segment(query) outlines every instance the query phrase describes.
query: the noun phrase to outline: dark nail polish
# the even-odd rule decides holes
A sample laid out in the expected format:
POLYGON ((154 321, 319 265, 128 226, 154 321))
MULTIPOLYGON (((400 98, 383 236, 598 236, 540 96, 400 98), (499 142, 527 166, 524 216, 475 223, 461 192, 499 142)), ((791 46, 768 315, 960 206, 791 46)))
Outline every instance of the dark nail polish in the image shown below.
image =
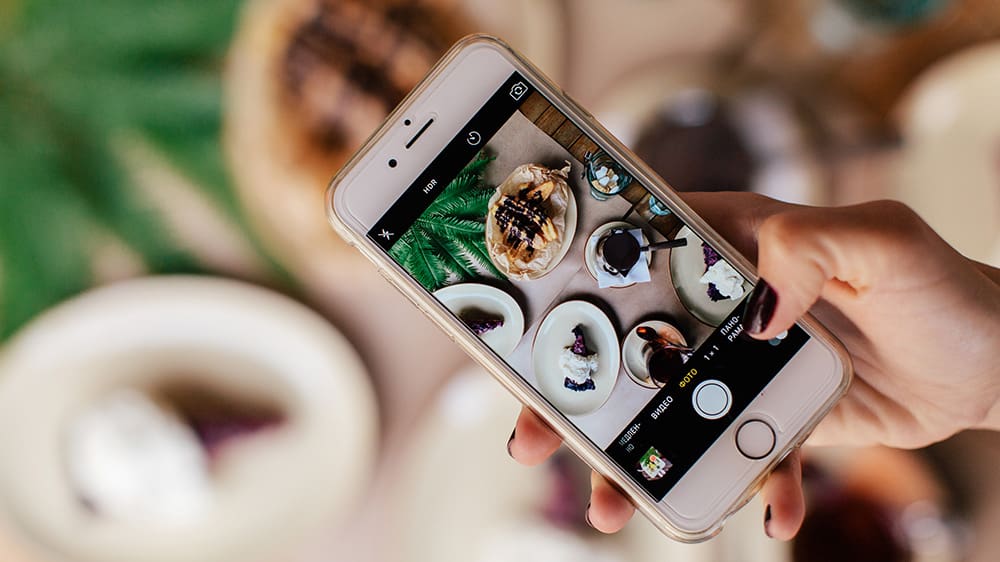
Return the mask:
POLYGON ((770 531, 769 527, 771 519, 771 506, 767 505, 765 509, 764 520, 764 529, 765 533, 769 538, 773 538, 770 531))
POLYGON ((744 311, 742 324, 745 332, 751 335, 756 335, 765 331, 772 319, 776 308, 778 297, 773 288, 763 279, 759 279, 748 300, 744 311))
POLYGON ((593 529, 593 525, 590 518, 590 508, 591 504, 589 502, 585 511, 585 520, 588 525, 593 529))
POLYGON ((513 457, 511 450, 511 446, 513 441, 515 437, 516 429, 511 433, 506 446, 507 450, 509 456, 513 457))

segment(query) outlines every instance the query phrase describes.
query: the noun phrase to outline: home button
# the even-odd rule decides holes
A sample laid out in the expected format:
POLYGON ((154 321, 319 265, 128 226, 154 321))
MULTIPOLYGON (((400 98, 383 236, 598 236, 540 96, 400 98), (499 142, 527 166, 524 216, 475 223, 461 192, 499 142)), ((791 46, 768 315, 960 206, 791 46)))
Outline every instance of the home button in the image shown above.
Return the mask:
POLYGON ((756 460, 764 458, 772 452, 775 446, 775 431, 765 422, 758 419, 753 419, 743 423, 736 431, 736 445, 741 454, 750 459, 756 460))

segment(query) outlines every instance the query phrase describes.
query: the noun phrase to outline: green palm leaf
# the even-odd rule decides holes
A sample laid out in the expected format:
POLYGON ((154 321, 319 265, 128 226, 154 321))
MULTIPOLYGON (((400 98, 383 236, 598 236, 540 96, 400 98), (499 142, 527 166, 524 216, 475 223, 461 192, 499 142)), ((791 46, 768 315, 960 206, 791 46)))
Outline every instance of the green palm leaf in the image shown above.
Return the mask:
POLYGON ((493 188, 484 184, 482 176, 492 159, 481 152, 454 178, 409 229, 393 246, 389 253, 422 285, 432 291, 454 282, 464 281, 485 275, 503 277, 489 258, 485 240, 485 219, 493 188))
POLYGON ((441 260, 430 243, 425 237, 417 236, 412 236, 408 249, 402 257, 402 264, 414 277, 419 283, 429 290, 433 291, 443 286, 448 281, 448 272, 444 267, 441 260))
POLYGON ((475 272, 473 261, 462 252, 458 250, 453 239, 445 238, 434 236, 425 238, 432 247, 440 262, 449 274, 449 281, 462 280, 471 272, 475 272))
POLYGON ((489 200, 493 194, 493 190, 473 189, 460 194, 454 194, 435 202, 432 208, 428 209, 428 215, 434 217, 456 217, 482 221, 484 217, 483 211, 487 206, 489 200))
POLYGON ((479 184, 486 168, 495 158, 487 155, 481 151, 472 161, 463 168, 452 182, 443 190, 442 195, 448 195, 454 192, 464 192, 469 186, 469 182, 475 184, 479 184))
POLYGON ((505 278, 504 274, 496 267, 491 258, 484 242, 485 236, 473 240, 465 239, 456 239, 454 242, 459 245, 464 252, 473 259, 478 266, 496 278, 505 278))
POLYGON ((447 238, 458 237, 476 237, 485 236, 485 226, 483 222, 451 216, 439 216, 435 217, 427 217, 418 219, 416 225, 426 233, 433 235, 435 237, 447 238))

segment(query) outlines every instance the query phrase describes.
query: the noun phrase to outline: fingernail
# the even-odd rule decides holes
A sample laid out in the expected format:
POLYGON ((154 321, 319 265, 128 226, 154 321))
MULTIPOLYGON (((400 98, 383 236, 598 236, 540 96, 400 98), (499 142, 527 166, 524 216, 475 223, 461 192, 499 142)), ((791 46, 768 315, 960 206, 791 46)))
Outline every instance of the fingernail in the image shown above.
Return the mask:
POLYGON ((751 335, 756 335, 765 331, 772 319, 776 308, 778 296, 772 287, 763 279, 759 279, 748 300, 744 312, 742 324, 745 332, 751 335))
POLYGON ((773 537, 770 531, 771 511, 771 506, 768 504, 765 509, 764 518, 764 530, 767 537, 772 538, 773 537))
POLYGON ((513 457, 511 450, 512 443, 515 437, 516 429, 511 433, 506 446, 507 450, 509 456, 513 457))
POLYGON ((591 521, 590 514, 590 509, 591 505, 592 504, 588 503, 585 513, 585 519, 587 524, 592 528, 594 528, 594 527, 591 521))

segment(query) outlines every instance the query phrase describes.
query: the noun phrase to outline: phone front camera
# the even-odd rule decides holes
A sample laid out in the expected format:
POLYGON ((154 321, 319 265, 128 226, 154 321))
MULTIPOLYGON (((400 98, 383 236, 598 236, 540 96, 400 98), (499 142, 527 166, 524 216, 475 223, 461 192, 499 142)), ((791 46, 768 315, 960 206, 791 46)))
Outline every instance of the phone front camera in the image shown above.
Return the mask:
POLYGON ((413 122, 409 119, 405 119, 403 123, 404 123, 404 126, 410 126, 412 123, 413 122))
POLYGON ((397 165, 397 160, 395 159, 390 159, 388 162, 388 166, 391 168, 395 168, 397 165))

